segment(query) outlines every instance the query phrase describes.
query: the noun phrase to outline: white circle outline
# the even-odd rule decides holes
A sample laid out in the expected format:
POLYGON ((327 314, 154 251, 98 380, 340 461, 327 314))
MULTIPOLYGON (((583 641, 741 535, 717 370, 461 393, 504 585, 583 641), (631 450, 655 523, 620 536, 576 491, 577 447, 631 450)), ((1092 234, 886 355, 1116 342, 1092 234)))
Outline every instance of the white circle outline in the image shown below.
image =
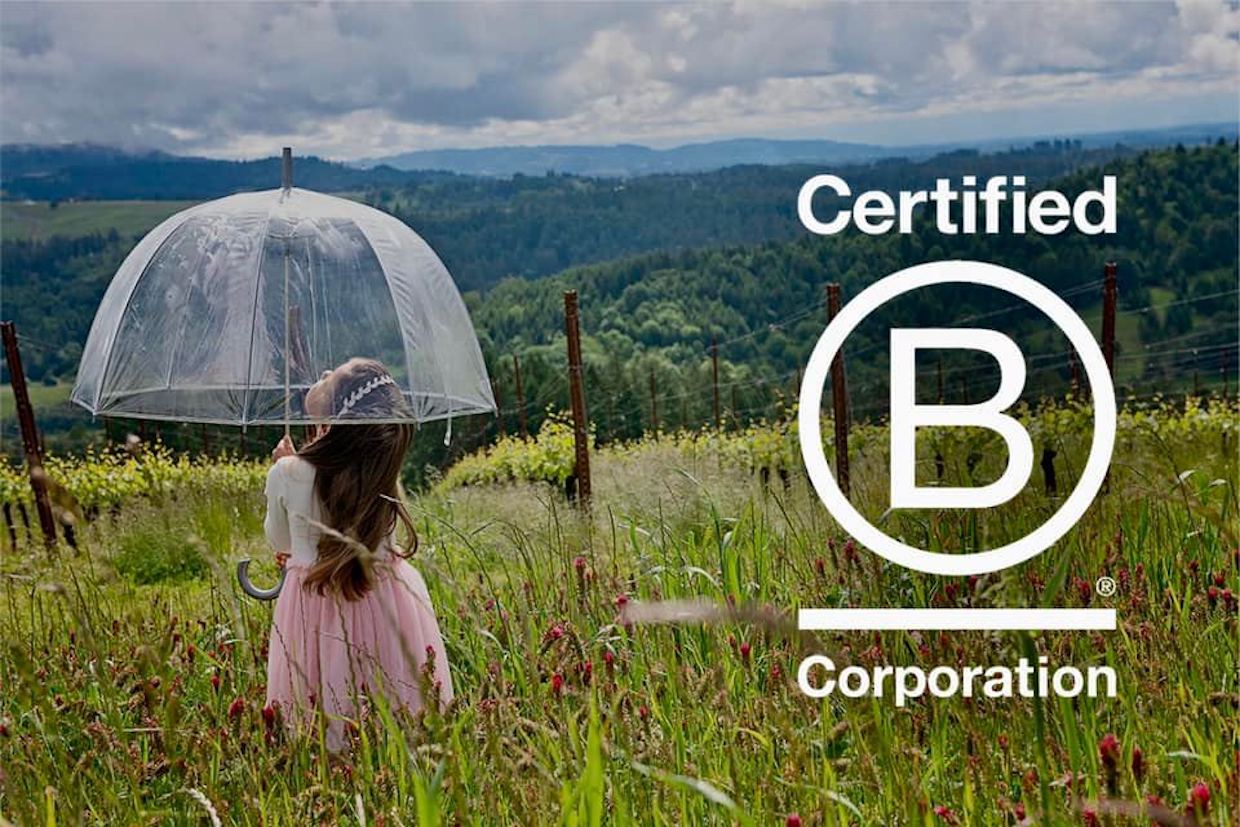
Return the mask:
POLYGON ((923 573, 960 576, 993 572, 1022 563, 1052 546, 1082 517, 1103 485, 1112 455, 1116 433, 1116 407, 1113 384, 1103 354, 1087 325, 1058 295, 1026 275, 990 262, 950 260, 918 264, 884 277, 850 300, 830 323, 814 347, 800 388, 798 422, 801 451, 811 483, 831 514, 847 532, 867 548, 894 563, 923 573), (880 306, 904 293, 945 282, 988 286, 1020 297, 1045 313, 1066 335, 1084 365, 1093 396, 1094 432, 1089 457, 1075 489, 1050 519, 1029 534, 1000 548, 969 554, 952 554, 922 550, 898 541, 875 527, 851 505, 840 489, 825 456, 820 423, 823 391, 833 358, 854 328, 880 306))

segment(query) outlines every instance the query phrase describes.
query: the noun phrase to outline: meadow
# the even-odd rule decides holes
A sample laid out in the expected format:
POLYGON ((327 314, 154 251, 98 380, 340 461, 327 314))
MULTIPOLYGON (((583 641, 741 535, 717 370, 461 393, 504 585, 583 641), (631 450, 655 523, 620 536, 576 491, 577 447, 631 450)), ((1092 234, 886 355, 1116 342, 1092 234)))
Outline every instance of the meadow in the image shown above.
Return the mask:
MULTIPOLYGON (((1110 482, 1083 520, 1050 551, 1015 569, 974 578, 928 577, 892 566, 843 537, 803 478, 793 423, 655 434, 601 447, 593 455, 595 500, 588 511, 565 498, 572 444, 562 420, 552 416, 534 441, 511 438, 462 460, 410 501, 421 541, 414 563, 425 573, 443 626, 457 692, 453 706, 405 717, 378 705, 355 725, 348 755, 330 755, 318 739, 291 739, 263 704, 269 607, 240 596, 231 572, 236 558, 255 557, 262 583, 274 572, 261 532, 263 463, 177 457, 155 448, 48 462, 61 516, 74 522, 77 546, 48 553, 18 525, 18 548, 0 552, 0 823, 25 824, 898 824, 1235 824, 1240 814, 1237 594, 1240 590, 1236 405, 1215 399, 1130 403, 1122 415, 1110 482), (1106 663, 1120 676, 1118 698, 919 699, 899 709, 887 699, 806 698, 794 684, 798 663, 811 652, 862 665, 1005 663, 1037 653, 1080 667, 1106 663), (798 633, 794 613, 801 606, 1083 606, 1115 606, 1120 626, 1112 633, 798 633), (1114 578, 1118 591, 1105 598, 1093 586, 1102 575, 1114 578)), ((1071 487, 1088 443, 1088 408, 1070 404, 1023 412, 1038 445, 1055 447, 1059 492, 1048 493, 1038 475, 1011 506, 966 516, 916 513, 887 517, 886 529, 932 549, 974 549, 1033 529, 1071 487)), ((923 478, 964 479, 980 481, 995 473, 994 447, 974 433, 930 433, 922 444, 923 478)), ((853 429, 854 503, 876 520, 884 509, 886 433, 879 423, 853 429)), ((21 478, 8 470, 0 479, 6 502, 27 497, 21 478)))
POLYGON ((125 238, 144 233, 172 214, 193 205, 190 201, 119 200, 115 201, 74 201, 55 203, 44 201, 8 201, 3 207, 4 223, 0 236, 6 241, 34 239, 40 240, 55 236, 75 237, 115 230, 125 238))

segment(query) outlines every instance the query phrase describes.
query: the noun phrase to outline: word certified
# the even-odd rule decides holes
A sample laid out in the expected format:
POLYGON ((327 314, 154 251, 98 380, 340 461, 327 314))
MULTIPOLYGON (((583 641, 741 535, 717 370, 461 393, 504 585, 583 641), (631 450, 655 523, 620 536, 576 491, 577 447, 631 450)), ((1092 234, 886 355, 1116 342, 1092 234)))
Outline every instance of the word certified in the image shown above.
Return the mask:
POLYGON ((932 216, 939 233, 946 235, 998 234, 1002 233, 1023 234, 1030 232, 1056 236, 1072 226, 1085 235, 1116 234, 1116 176, 1104 176, 1102 190, 1086 190, 1072 199, 1054 189, 1028 193, 1024 175, 991 177, 979 188, 976 175, 964 175, 958 188, 947 178, 937 179, 933 190, 900 191, 895 197, 879 189, 860 193, 847 206, 843 201, 854 195, 846 180, 833 174, 819 174, 806 181, 798 195, 798 216, 805 229, 820 235, 834 235, 853 225, 864 234, 879 235, 895 230, 902 235, 912 233, 919 211, 932 216))

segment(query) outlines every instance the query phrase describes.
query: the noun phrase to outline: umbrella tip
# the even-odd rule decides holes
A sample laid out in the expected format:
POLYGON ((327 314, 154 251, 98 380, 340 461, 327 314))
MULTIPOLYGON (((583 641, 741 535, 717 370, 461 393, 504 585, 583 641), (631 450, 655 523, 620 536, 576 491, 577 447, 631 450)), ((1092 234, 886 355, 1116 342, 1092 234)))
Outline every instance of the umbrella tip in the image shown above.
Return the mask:
POLYGON ((287 190, 292 189, 292 148, 285 146, 282 152, 282 189, 287 190))

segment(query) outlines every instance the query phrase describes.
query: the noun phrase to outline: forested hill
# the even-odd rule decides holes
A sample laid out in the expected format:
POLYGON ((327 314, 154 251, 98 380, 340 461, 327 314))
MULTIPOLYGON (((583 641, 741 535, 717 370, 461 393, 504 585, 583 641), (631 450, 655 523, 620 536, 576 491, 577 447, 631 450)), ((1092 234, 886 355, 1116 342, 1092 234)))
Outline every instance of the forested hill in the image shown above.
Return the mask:
MULTIPOLYGON (((425 237, 445 261, 462 291, 486 290, 506 277, 537 278, 575 266, 645 253, 793 240, 804 234, 795 214, 796 193, 806 178, 822 168, 750 166, 696 174, 650 176, 623 181, 559 176, 483 179, 441 174, 406 174, 400 184, 369 189, 358 196, 395 214, 425 237)), ((94 312, 110 278, 139 237, 108 228, 135 224, 125 202, 99 201, 58 205, 4 203, 5 237, 0 253, 5 318, 14 319, 29 339, 44 345, 27 356, 26 367, 33 378, 66 377, 74 371, 94 312), (26 211, 74 226, 91 219, 101 230, 31 239, 10 235, 26 211)), ((1086 149, 1069 140, 995 154, 959 151, 920 161, 892 160, 834 169, 858 189, 880 188, 891 190, 930 184, 937 177, 959 178, 962 174, 1025 174, 1033 182, 1136 153, 1126 146, 1086 149)), ((266 179, 279 174, 274 162, 254 162, 260 166, 238 167, 237 172, 266 179)), ((296 178, 301 181, 316 166, 298 160, 296 178)), ((121 176, 128 167, 113 157, 118 166, 108 167, 121 176)), ((323 174, 353 173, 334 167, 323 174)), ((151 227, 163 216, 150 213, 151 227)), ((145 210, 159 202, 141 202, 145 210)))
MULTIPOLYGON (((1182 386, 1191 373, 1183 356, 1178 362, 1143 354, 1196 349, 1202 366, 1216 364, 1223 348, 1236 341, 1237 191, 1237 146, 1222 142, 1210 147, 1153 151, 1068 176, 1049 184, 1069 195, 1099 187, 1103 173, 1118 176, 1118 235, 1110 236, 1058 235, 944 236, 925 222, 911 235, 866 236, 854 231, 827 238, 804 235, 792 242, 655 254, 571 270, 540 281, 510 279, 493 288, 473 314, 491 352, 528 351, 561 360, 562 290, 579 290, 583 323, 594 360, 614 392, 642 404, 649 369, 656 369, 668 389, 690 386, 697 416, 704 416, 710 401, 707 352, 713 336, 718 339, 728 381, 740 386, 742 408, 770 392, 762 384, 786 381, 803 364, 824 325, 823 288, 828 281, 841 281, 846 298, 884 275, 920 262, 953 258, 991 261, 1027 273, 1065 296, 1088 317, 1096 318, 1102 262, 1116 259, 1121 275, 1121 381, 1138 388, 1182 386)), ((1014 303, 1012 297, 988 291, 944 290, 922 292, 903 311, 918 323, 936 325, 991 316, 1014 303)), ((1024 327, 1035 347, 1051 352, 1064 349, 1037 334, 1046 324, 1033 309, 1018 308, 1002 316, 1003 328, 1024 327)), ((1039 378, 1042 385, 1065 381, 1070 367, 1065 356, 1039 378)), ((863 336, 848 343, 853 352, 879 351, 863 336)), ((868 357, 849 369, 863 376, 880 366, 868 357)))
MULTIPOLYGON (((820 166, 792 165, 788 166, 739 166, 708 173, 652 175, 626 180, 556 176, 502 180, 454 177, 368 191, 366 200, 396 215, 423 235, 442 256, 463 290, 486 289, 504 277, 536 278, 577 265, 611 260, 639 253, 795 239, 804 233, 796 215, 796 194, 806 178, 825 170, 820 166)), ((890 191, 931 186, 937 177, 959 178, 963 175, 1025 174, 1034 183, 1138 153, 1125 145, 1088 149, 1073 141, 1055 141, 989 155, 962 149, 921 160, 895 159, 829 168, 846 179, 855 190, 880 189, 890 191)))
MULTIPOLYGON (((177 156, 160 153, 128 154, 107 148, 89 146, 49 147, 12 145, 4 147, 1 183, 5 198, 56 201, 76 199, 106 200, 127 199, 206 199, 228 195, 238 191, 273 189, 281 184, 281 159, 277 157, 247 161, 237 161, 177 156)), ((314 157, 299 157, 295 163, 295 180, 298 185, 316 190, 337 191, 413 181, 438 180, 451 173, 427 172, 410 173, 383 166, 364 170, 314 157)))
MULTIPOLYGON (((846 299, 883 275, 920 262, 951 258, 990 260, 1029 274, 1062 294, 1096 326, 1101 263, 1113 257, 1121 269, 1118 378, 1133 390, 1184 388, 1197 369, 1208 383, 1226 352, 1236 373, 1237 156, 1234 142, 1202 147, 1111 153, 1106 165, 1082 167, 1091 154, 1063 145, 1058 151, 980 156, 960 152, 928 162, 893 162, 839 170, 856 189, 914 189, 938 177, 1024 173, 1039 185, 1073 193, 1099 187, 1104 173, 1116 174, 1120 186, 1117 236, 943 236, 924 224, 911 235, 866 236, 853 231, 827 238, 810 237, 795 220, 795 195, 811 168, 740 168, 696 176, 657 176, 625 183, 559 177, 502 181, 443 179, 455 198, 441 198, 435 183, 371 193, 427 235, 462 284, 494 287, 466 296, 513 429, 516 423, 510 355, 521 353, 528 409, 536 425, 545 404, 565 405, 562 290, 580 290, 593 419, 603 437, 632 435, 648 424, 648 383, 652 370, 666 395, 665 422, 704 422, 711 410, 709 343, 719 340, 724 405, 756 416, 773 410, 774 387, 788 388, 824 326, 823 284, 842 281, 846 299), (501 278, 506 272, 538 277, 564 261, 575 262, 618 257, 542 278, 501 278), (1045 173, 1057 166, 1077 170, 1048 182, 1045 173)), ((136 240, 112 232, 37 241, 5 241, 3 249, 4 316, 18 321, 28 373, 35 382, 71 377, 97 303, 118 263, 136 240)), ((972 317, 992 318, 1044 360, 1031 377, 1031 387, 1064 391, 1069 368, 1062 343, 1040 334, 1046 323, 1007 296, 985 291, 941 291, 920 295, 901 320, 936 326, 972 317)), ((876 331, 864 328, 847 345, 858 399, 883 368, 876 331)))

